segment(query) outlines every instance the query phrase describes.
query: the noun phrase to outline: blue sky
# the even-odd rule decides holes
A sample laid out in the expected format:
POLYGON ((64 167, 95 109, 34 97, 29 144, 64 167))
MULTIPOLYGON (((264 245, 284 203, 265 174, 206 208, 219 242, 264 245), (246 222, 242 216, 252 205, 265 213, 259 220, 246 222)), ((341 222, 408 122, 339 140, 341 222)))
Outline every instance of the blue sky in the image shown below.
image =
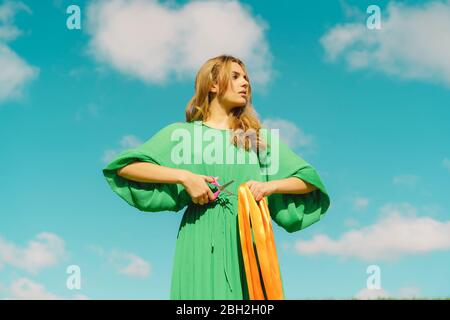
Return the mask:
POLYGON ((127 299, 168 299, 175 242, 182 212, 141 213, 111 192, 101 172, 108 160, 122 150, 144 142, 166 124, 184 120, 184 107, 193 94, 193 83, 197 69, 207 59, 226 51, 241 58, 248 66, 253 88, 253 103, 263 122, 278 128, 290 146, 318 170, 330 194, 332 205, 324 219, 300 232, 289 234, 275 225, 274 229, 287 299, 364 298, 376 295, 398 297, 450 297, 450 204, 448 194, 450 187, 450 62, 450 19, 449 1, 281 1, 201 2, 75 1, 81 10, 81 30, 68 30, 66 9, 73 2, 57 0, 42 2, 0 2, 0 117, 2 197, 0 208, 0 298, 127 299), (72 291, 66 286, 67 266, 78 265, 81 271, 81 289, 72 291), (366 7, 375 3, 381 10, 381 29, 368 29, 366 7), (381 288, 368 290, 366 269, 373 264, 379 267, 381 288), (191 25, 190 33, 181 32, 191 25))

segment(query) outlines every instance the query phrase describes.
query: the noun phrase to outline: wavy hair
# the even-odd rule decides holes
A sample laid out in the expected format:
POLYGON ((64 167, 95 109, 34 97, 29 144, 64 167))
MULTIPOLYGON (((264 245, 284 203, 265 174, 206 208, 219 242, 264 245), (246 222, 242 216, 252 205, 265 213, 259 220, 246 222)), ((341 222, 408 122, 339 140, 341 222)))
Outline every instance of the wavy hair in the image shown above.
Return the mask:
POLYGON ((256 151, 259 149, 263 149, 267 146, 262 139, 259 131, 262 127, 255 110, 252 105, 251 85, 247 70, 243 62, 238 58, 228 55, 220 55, 206 61, 200 68, 196 76, 195 83, 195 93, 188 103, 185 110, 187 123, 197 120, 207 120, 210 115, 210 104, 217 94, 221 98, 231 83, 230 78, 231 66, 232 62, 238 63, 242 68, 247 76, 248 82, 247 102, 245 106, 234 107, 231 111, 231 117, 229 124, 232 131, 231 142, 238 147, 242 146, 247 150, 252 149, 256 151), (218 83, 219 89, 218 93, 210 92, 210 89, 214 83, 218 83))

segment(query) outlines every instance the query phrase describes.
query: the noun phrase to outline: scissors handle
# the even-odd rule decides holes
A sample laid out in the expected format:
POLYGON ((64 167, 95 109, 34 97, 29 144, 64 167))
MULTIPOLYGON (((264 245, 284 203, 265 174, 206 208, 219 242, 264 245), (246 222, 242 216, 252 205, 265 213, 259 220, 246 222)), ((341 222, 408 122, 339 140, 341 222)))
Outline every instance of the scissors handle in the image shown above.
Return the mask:
POLYGON ((215 177, 211 177, 213 178, 213 182, 207 182, 208 185, 214 193, 214 200, 218 197, 219 193, 223 190, 220 189, 220 185, 215 177))
POLYGON ((215 177, 210 177, 213 178, 213 182, 208 182, 208 185, 214 193, 214 199, 215 201, 219 194, 219 193, 223 191, 227 193, 229 195, 235 195, 226 189, 225 188, 229 185, 235 181, 233 180, 232 180, 222 185, 220 185, 215 177))

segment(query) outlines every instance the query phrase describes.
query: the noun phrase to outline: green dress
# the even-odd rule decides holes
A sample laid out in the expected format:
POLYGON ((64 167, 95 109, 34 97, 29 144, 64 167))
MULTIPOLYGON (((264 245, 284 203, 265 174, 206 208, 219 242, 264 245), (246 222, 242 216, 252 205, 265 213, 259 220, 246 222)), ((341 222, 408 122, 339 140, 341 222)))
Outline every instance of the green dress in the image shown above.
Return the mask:
POLYGON ((185 208, 178 231, 172 275, 170 299, 249 299, 240 245, 237 212, 237 190, 239 185, 249 180, 266 181, 287 178, 293 176, 315 185, 318 189, 306 194, 273 194, 267 197, 272 220, 288 232, 299 231, 320 220, 330 206, 330 198, 316 170, 280 140, 277 149, 271 134, 262 133, 265 141, 268 145, 266 151, 260 153, 258 158, 256 152, 237 147, 228 140, 232 130, 211 128, 200 121, 172 123, 161 129, 145 143, 133 149, 126 150, 118 155, 103 169, 103 173, 111 189, 129 204, 144 212, 172 211, 177 212, 185 208), (216 201, 203 205, 193 203, 189 195, 181 184, 144 183, 129 180, 117 175, 115 171, 135 161, 144 161, 174 168, 186 169, 198 174, 218 177, 221 184, 234 180, 227 188, 234 196, 221 191, 216 201), (273 149, 279 154, 278 162, 272 157, 273 149))

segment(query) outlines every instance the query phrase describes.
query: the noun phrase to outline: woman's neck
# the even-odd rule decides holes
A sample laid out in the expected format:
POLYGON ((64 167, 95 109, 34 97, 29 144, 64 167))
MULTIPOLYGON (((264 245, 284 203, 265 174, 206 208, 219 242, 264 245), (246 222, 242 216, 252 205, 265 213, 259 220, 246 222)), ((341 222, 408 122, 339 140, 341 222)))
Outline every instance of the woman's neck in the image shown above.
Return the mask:
POLYGON ((229 129, 229 122, 230 116, 229 114, 224 107, 223 108, 215 98, 211 103, 210 108, 210 114, 208 118, 203 120, 204 123, 212 127, 220 129, 229 129))

